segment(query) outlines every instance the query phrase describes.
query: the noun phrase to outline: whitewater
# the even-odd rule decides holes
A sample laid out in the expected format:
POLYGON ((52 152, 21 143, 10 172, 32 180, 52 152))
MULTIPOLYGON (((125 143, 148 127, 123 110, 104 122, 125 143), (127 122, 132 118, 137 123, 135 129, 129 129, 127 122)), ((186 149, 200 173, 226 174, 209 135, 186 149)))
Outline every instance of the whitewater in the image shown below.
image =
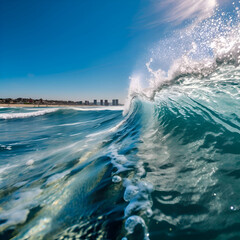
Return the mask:
POLYGON ((166 55, 171 57, 168 70, 163 70, 158 66, 163 56, 166 42, 161 42, 154 47, 150 59, 145 65, 146 74, 133 74, 125 107, 82 108, 0 108, 0 239, 83 239, 152 240, 165 239, 180 240, 213 239, 220 240, 240 238, 240 73, 240 43, 239 10, 236 6, 235 17, 228 17, 219 10, 216 14, 193 24, 183 31, 175 33, 173 39, 168 41, 171 50, 166 55))

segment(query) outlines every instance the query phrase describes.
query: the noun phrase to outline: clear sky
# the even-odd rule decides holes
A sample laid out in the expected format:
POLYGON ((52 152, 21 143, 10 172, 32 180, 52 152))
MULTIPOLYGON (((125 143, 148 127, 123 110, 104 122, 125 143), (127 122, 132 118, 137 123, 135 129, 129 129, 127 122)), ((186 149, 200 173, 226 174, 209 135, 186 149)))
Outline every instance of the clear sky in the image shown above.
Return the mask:
MULTIPOLYGON (((195 10, 191 10, 191 0, 184 0, 187 11, 175 8, 175 12, 171 11, 173 2, 182 6, 181 1, 177 0, 161 1, 143 0, 11 0, 0 0, 0 97, 25 97, 51 99, 77 100, 107 98, 107 99, 118 98, 123 101, 127 93, 129 82, 129 77, 138 64, 148 58, 148 51, 150 46, 159 39, 163 38, 168 31, 176 26, 175 21, 181 22, 195 14, 195 10)), ((210 8, 215 4, 216 0, 199 0, 198 12, 202 15, 207 14, 206 5, 210 8)))

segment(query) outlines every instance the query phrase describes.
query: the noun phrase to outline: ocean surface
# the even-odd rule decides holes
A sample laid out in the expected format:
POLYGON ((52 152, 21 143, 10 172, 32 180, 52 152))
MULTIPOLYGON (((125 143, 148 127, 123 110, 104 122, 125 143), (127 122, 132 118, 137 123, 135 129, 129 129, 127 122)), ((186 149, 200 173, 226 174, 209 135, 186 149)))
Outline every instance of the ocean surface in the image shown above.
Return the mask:
POLYGON ((123 117, 122 107, 92 108, 0 108, 0 115, 0 239, 153 239, 240 239, 240 82, 240 67, 228 64, 220 66, 206 77, 191 75, 179 76, 175 82, 164 86, 156 93, 153 100, 148 101, 136 96, 132 99, 128 110, 123 117))
MULTIPOLYGON (((154 50, 152 58, 146 65, 149 75, 149 86, 141 87, 140 77, 132 77, 128 97, 124 107, 76 108, 0 108, 0 239, 29 240, 83 239, 126 240, 240 240, 240 35, 239 26, 234 21, 226 23, 215 17, 199 23, 191 31, 171 42, 174 54, 168 53, 174 60, 167 73, 152 65, 158 60, 164 58, 164 52, 154 50), (185 43, 188 47, 181 56, 174 55, 185 49, 175 45, 176 41, 185 43)), ((237 8, 238 18, 240 14, 237 8)))

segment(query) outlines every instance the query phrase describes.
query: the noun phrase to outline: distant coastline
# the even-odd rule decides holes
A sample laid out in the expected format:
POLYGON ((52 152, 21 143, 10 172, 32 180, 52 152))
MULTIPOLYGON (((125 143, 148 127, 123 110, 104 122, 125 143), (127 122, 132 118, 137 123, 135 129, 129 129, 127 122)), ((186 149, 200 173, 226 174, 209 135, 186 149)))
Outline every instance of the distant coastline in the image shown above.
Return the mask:
POLYGON ((19 98, 15 99, 9 98, 2 99, 4 98, 0 98, 0 107, 87 107, 91 106, 95 107, 112 106, 121 106, 123 105, 119 103, 118 99, 112 99, 112 100, 111 104, 106 98, 105 100, 101 99, 98 102, 96 98, 91 102, 87 100, 83 101, 75 101, 55 100, 43 100, 42 98, 38 99, 26 98, 19 98))
MULTIPOLYGON (((69 105, 59 104, 61 105, 54 104, 56 105, 48 104, 16 104, 10 103, 12 104, 0 104, 0 107, 5 107, 9 108, 14 107, 27 107, 25 108, 29 107, 33 108, 37 107, 35 108, 42 107, 66 107, 70 108, 75 107, 100 107, 98 108, 107 107, 103 105, 69 105)), ((117 105, 120 107, 123 105, 117 105)), ((109 107, 111 106, 110 104, 109 107)))

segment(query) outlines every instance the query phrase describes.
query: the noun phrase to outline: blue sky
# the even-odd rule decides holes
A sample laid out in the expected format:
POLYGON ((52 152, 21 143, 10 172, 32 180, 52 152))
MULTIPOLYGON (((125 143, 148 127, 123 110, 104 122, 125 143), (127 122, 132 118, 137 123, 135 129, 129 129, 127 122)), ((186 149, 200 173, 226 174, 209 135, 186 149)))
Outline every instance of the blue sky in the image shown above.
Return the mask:
MULTIPOLYGON (((0 7, 0 97, 24 97, 52 99, 80 100, 98 98, 118 98, 123 101, 127 93, 129 78, 135 68, 148 58, 149 49, 153 43, 162 38, 177 25, 173 22, 182 21, 196 13, 178 9, 177 14, 172 11, 172 0, 166 1, 155 1, 159 5, 154 5, 152 0, 51 0, 0 0, 0 7), (169 15, 165 16, 167 11, 169 15)), ((210 3, 215 0, 198 0, 203 3, 197 7, 202 8, 201 15, 205 14, 206 1, 210 3)), ((184 1, 189 5, 189 0, 184 1)))

